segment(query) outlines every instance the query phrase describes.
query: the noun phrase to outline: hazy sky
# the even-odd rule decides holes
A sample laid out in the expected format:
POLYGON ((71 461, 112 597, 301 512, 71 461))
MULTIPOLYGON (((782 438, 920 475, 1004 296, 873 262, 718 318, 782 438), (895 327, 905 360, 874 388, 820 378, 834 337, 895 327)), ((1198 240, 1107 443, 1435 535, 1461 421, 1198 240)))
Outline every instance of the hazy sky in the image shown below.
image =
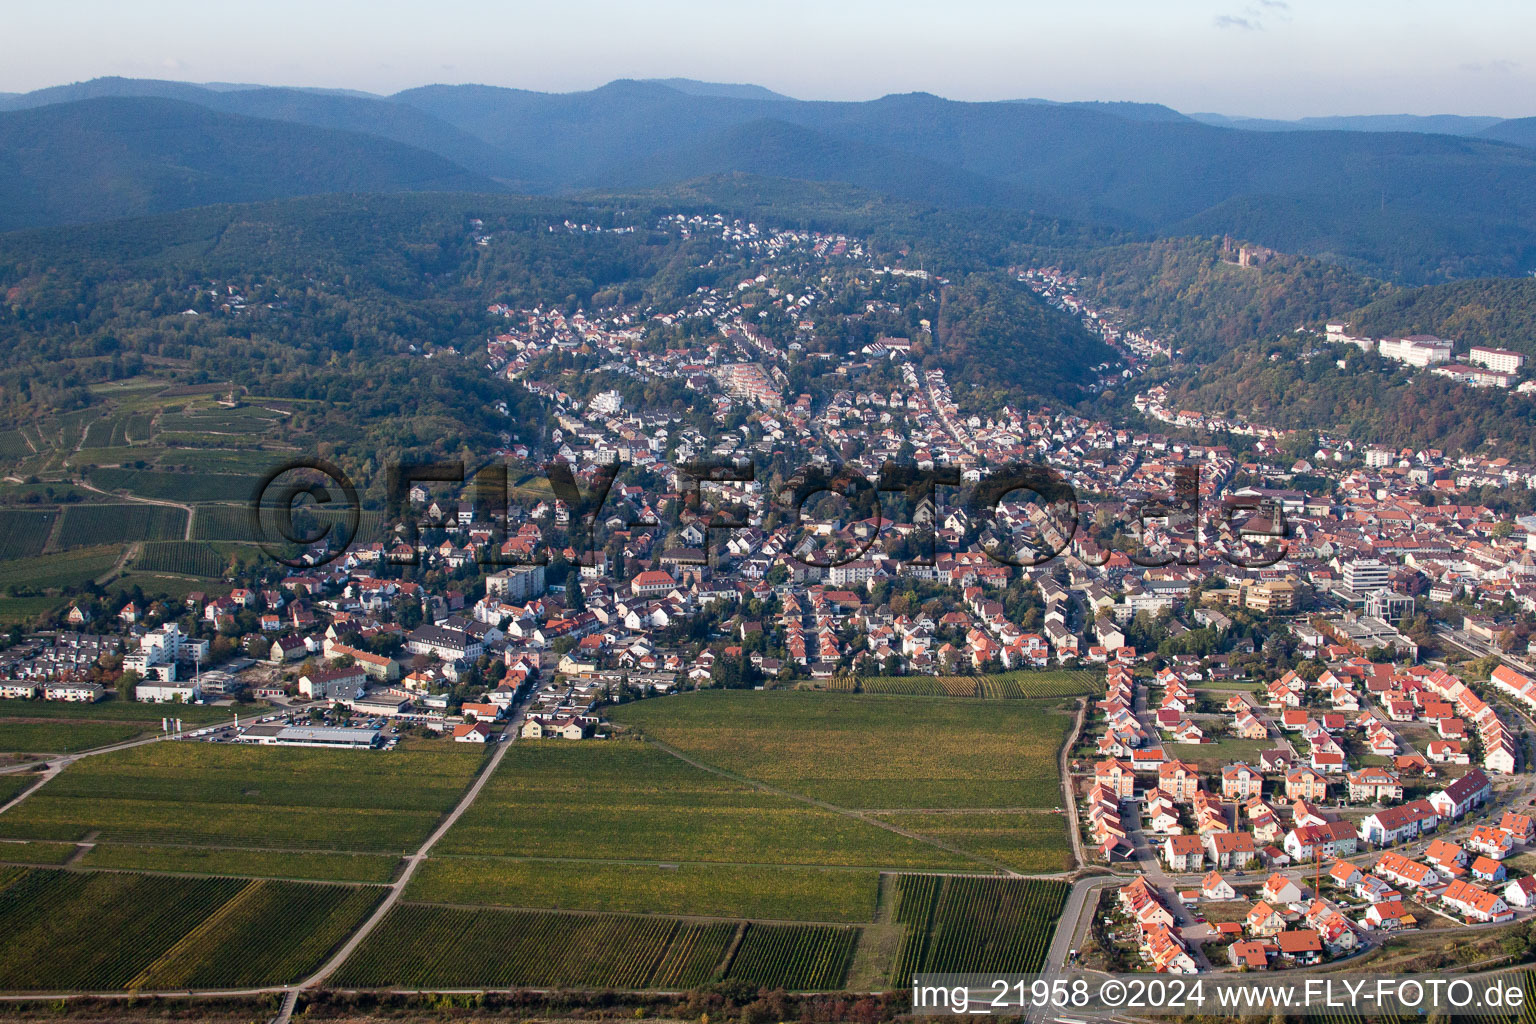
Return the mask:
POLYGON ((550 91, 584 90, 619 77, 686 77, 760 84, 800 98, 859 99, 919 89, 958 99, 1126 99, 1166 103, 1181 110, 1283 117, 1345 113, 1472 113, 1508 116, 1536 115, 1536 3, 1526 0, 945 0, 831 0, 743 3, 733 0, 632 2, 480 0, 266 0, 236 4, 214 0, 9 0, 0 36, 0 91, 22 91, 106 75, 352 88, 384 93, 431 82, 473 82, 550 91))

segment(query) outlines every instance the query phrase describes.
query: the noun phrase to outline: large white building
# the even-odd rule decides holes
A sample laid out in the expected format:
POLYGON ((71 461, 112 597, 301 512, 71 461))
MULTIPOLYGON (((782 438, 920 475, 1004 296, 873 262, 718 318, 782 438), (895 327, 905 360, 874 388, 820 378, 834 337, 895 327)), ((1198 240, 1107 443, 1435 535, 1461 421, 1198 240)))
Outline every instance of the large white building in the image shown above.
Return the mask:
MULTIPOLYGON (((139 641, 139 650, 125 656, 123 669, 134 671, 146 682, 174 683, 178 680, 177 664, 196 663, 208 658, 209 644, 207 640, 193 638, 181 632, 175 622, 164 625, 142 636, 139 641)), ((138 700, 154 700, 159 698, 143 696, 147 687, 140 686, 138 700)))
POLYGON ((1359 594, 1369 594, 1385 588, 1389 585, 1390 568, 1378 559, 1356 559, 1342 564, 1342 582, 1345 587, 1359 594))
POLYGON ((594 413, 607 416, 615 415, 621 411, 623 406, 623 400, 619 391, 611 390, 597 394, 590 402, 590 410, 594 413))
POLYGON ((501 598, 509 602, 526 602, 543 594, 545 590, 545 568, 542 564, 513 567, 488 575, 485 580, 486 596, 501 598))
POLYGON ((1383 357, 1421 368, 1450 361, 1453 347, 1453 342, 1430 335, 1414 335, 1401 338, 1383 338, 1378 341, 1377 350, 1383 357))
POLYGON ((1526 358, 1522 354, 1508 350, 1482 346, 1472 346, 1467 360, 1472 364, 1507 374, 1518 374, 1526 358))
POLYGON ((200 689, 196 681, 145 681, 135 685, 135 699, 142 702, 161 703, 196 703, 201 697, 200 689))

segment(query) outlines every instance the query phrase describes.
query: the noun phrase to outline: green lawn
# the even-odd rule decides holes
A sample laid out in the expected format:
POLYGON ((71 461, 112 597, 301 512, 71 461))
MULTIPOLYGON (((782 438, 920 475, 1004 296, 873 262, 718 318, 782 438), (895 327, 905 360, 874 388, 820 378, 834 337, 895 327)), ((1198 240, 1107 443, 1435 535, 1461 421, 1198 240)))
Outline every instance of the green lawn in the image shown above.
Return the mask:
POLYGON ((1168 743, 1164 748, 1169 756, 1195 763, 1204 770, 1214 770, 1231 763, 1244 762, 1257 769, 1260 753, 1282 747, 1281 739, 1274 737, 1263 740, 1249 740, 1227 735, 1217 735, 1216 742, 1193 745, 1168 743))
POLYGON ((1072 724, 1062 700, 960 700, 788 690, 764 691, 706 690, 631 703, 612 710, 613 720, 683 750, 709 764, 844 807, 894 809, 921 808, 1055 808, 1062 800, 1057 754, 1072 724))

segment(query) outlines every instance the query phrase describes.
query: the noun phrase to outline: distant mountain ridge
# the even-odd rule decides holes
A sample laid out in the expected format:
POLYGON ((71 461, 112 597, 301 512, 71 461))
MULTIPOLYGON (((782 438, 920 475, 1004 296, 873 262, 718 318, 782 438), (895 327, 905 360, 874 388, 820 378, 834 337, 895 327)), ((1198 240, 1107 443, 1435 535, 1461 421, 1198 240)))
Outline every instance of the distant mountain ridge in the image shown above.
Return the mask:
POLYGON ((685 94, 741 99, 757 99, 787 101, 795 102, 794 98, 754 84, 713 83, 686 78, 663 78, 642 80, 669 87, 685 94))
POLYGON ((1191 113, 1190 118, 1216 126, 1258 131, 1310 131, 1315 130, 1381 132, 1410 132, 1455 135, 1476 135, 1505 120, 1495 116, 1440 115, 1364 115, 1312 116, 1289 120, 1233 116, 1211 113, 1191 113))
POLYGON ((434 153, 368 135, 224 113, 196 104, 160 97, 105 97, 0 114, 0 177, 7 183, 0 199, 0 231, 42 224, 63 224, 119 218, 213 204, 336 192, 495 191, 501 187, 490 179, 468 171, 434 153))
MULTIPOLYGON (((85 193, 72 208, 64 184, 111 176, 64 132, 76 104, 128 97, 189 104, 230 117, 256 117, 279 123, 339 134, 303 136, 301 164, 324 162, 315 148, 334 143, 332 188, 315 177, 281 183, 281 147, 235 148, 218 172, 241 189, 204 188, 198 173, 181 173, 185 188, 171 188, 173 160, 141 151, 114 183, 127 195, 154 193, 153 208, 202 202, 360 187, 407 188, 417 179, 539 193, 646 188, 733 172, 855 185, 895 197, 943 206, 1007 208, 1152 234, 1229 233, 1287 250, 1333 259, 1390 278, 1418 282, 1536 270, 1536 121, 1384 117, 1308 119, 1283 130, 1229 118, 1237 127, 1213 125, 1154 103, 955 102, 926 93, 890 95, 866 102, 799 101, 755 86, 668 80, 620 80, 590 91, 557 94, 479 85, 429 85, 382 98, 336 91, 202 86, 149 80, 99 79, 4 100, 40 132, 50 122, 60 185, 45 204, 0 196, 0 225, 87 220, 146 205, 143 197, 110 203, 85 193), (411 148, 416 169, 403 173, 404 153, 390 149, 393 171, 371 175, 338 156, 362 137, 411 148), (277 160, 270 167, 237 167, 241 152, 277 160), (1454 129, 1458 134, 1394 130, 1405 125, 1454 129), (153 167, 156 184, 133 180, 153 167), (441 162, 428 172, 427 154, 441 162)), ((0 161, 20 157, 0 149, 0 161)))

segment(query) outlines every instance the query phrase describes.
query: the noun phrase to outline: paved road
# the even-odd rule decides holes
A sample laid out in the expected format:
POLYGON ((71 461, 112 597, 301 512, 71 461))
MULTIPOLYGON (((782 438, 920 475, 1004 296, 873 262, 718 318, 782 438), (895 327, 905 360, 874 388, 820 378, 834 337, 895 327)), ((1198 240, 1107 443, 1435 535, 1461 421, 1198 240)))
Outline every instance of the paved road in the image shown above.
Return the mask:
POLYGON ((1100 891, 1106 887, 1122 887, 1128 880, 1118 877, 1098 876, 1079 880, 1072 887, 1058 923, 1042 972, 1052 976, 1066 966, 1070 950, 1081 949, 1088 934, 1100 891))
POLYGON ((1076 866, 1080 868, 1087 866, 1088 862, 1082 840, 1081 827, 1074 783, 1070 770, 1072 751, 1079 741, 1090 703, 1094 698, 1090 696, 1081 699, 1071 732, 1063 746, 1059 758, 1059 771, 1062 782, 1068 819, 1068 825, 1076 866))
POLYGON ((282 1007, 272 1024, 289 1024, 300 992, 322 984, 367 938, 399 900, 415 872, 432 848, 452 827, 474 802, 493 775, 515 738, 523 715, 519 711, 498 735, 496 749, 487 764, 453 809, 417 850, 406 858, 404 871, 389 887, 389 892, 372 914, 316 972, 286 992, 282 1007))

